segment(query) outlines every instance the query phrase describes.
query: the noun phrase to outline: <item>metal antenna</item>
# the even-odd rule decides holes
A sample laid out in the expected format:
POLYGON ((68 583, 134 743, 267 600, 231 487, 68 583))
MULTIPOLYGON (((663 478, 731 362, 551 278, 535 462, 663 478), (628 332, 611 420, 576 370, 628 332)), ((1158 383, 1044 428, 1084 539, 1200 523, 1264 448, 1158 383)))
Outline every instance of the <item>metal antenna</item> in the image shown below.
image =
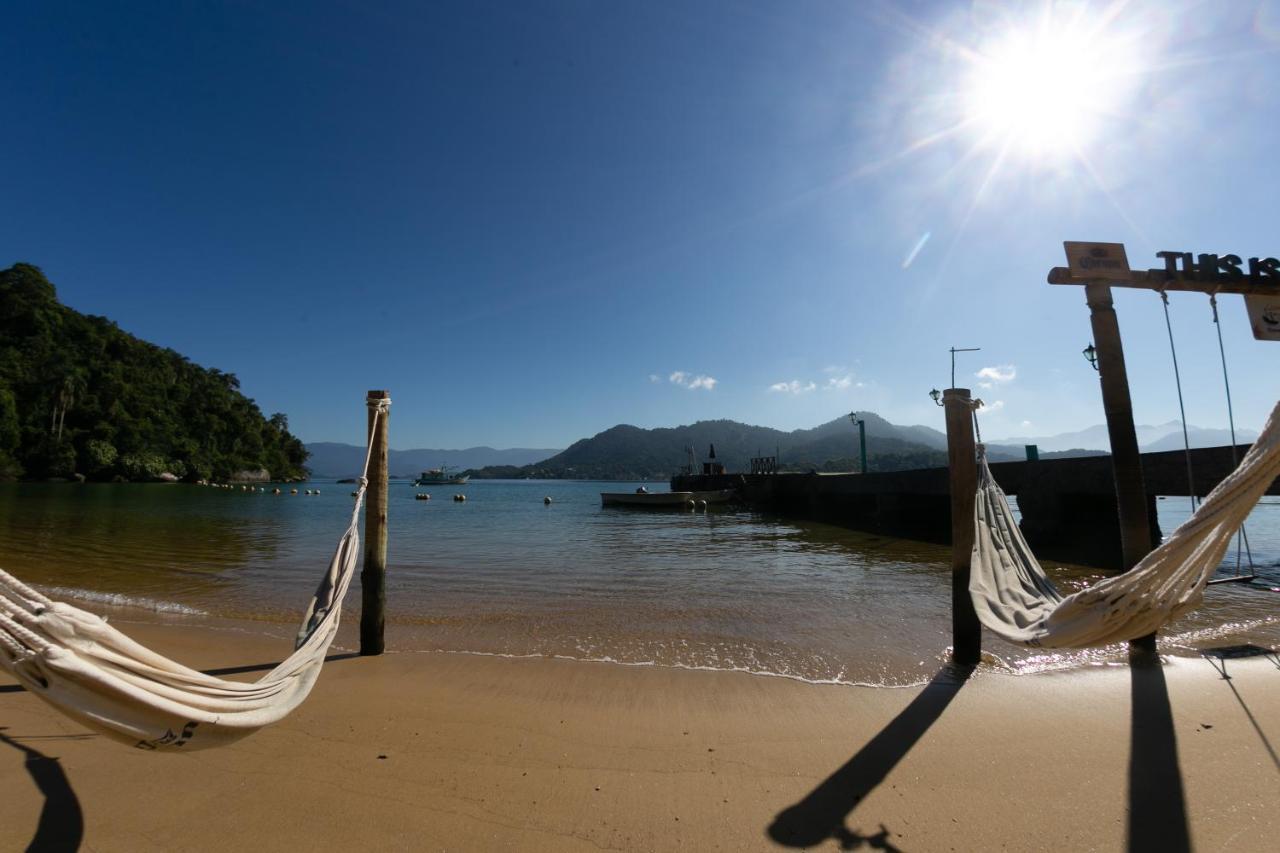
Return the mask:
POLYGON ((982 349, 978 347, 970 348, 957 348, 953 346, 949 350, 951 354, 951 387, 955 388, 955 353, 960 352, 980 351, 982 349))

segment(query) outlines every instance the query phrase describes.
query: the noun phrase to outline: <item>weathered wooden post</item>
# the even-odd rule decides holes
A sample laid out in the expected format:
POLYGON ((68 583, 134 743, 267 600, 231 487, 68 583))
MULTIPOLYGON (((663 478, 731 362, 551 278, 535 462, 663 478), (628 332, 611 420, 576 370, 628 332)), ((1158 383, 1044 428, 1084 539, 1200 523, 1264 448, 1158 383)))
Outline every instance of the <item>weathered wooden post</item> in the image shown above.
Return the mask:
POLYGON ((943 392, 949 457, 952 542, 952 589, 953 661, 960 666, 976 666, 980 659, 981 647, 980 626, 969 591, 971 556, 974 543, 974 507, 977 481, 976 452, 972 416, 973 409, 969 389, 949 388, 943 392))
POLYGON ((361 573, 362 607, 360 627, 360 655, 379 655, 384 652, 385 600, 385 576, 387 540, 388 468, 388 423, 390 398, 387 390, 370 390, 367 395, 368 417, 368 440, 371 446, 365 512, 365 541, 364 560, 361 573))
MULTIPOLYGON (((1086 300, 1090 310, 1098 370, 1111 449, 1121 540, 1123 570, 1130 570, 1153 549, 1146 492, 1120 333, 1110 285, 1103 281, 1094 281, 1085 285, 1086 300)), ((1132 652, 1153 653, 1157 650, 1155 633, 1131 641, 1130 646, 1132 652)))

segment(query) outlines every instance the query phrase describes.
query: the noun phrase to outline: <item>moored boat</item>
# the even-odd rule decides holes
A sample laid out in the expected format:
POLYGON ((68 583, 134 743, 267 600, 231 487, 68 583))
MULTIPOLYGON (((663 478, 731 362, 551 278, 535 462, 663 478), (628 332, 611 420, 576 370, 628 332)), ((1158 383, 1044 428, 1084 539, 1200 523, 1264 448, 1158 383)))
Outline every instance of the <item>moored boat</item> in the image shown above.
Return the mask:
POLYGON ((733 499, 736 490, 726 489, 724 490, 655 492, 640 491, 630 492, 601 492, 601 498, 603 506, 632 506, 658 508, 683 508, 691 502, 696 503, 704 501, 709 505, 726 503, 733 499))
POLYGON ((465 485, 469 480, 469 475, 449 473, 446 466, 423 471, 418 479, 414 481, 414 486, 429 485, 465 485))

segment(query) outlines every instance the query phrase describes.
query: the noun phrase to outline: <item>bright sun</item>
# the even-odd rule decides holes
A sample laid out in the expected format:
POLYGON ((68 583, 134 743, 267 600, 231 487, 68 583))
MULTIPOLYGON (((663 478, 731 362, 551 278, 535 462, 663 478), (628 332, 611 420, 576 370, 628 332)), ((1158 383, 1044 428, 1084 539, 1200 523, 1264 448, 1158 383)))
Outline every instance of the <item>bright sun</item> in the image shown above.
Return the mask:
POLYGON ((1107 118, 1122 109, 1133 70, 1124 66, 1125 57, 1131 55, 1118 41, 1101 32, 1084 32, 1072 26, 1060 27, 1045 20, 1038 27, 1009 31, 970 57, 971 74, 962 87, 965 122, 971 126, 984 145, 1030 159, 1057 159, 1080 154, 1105 128, 1107 118))

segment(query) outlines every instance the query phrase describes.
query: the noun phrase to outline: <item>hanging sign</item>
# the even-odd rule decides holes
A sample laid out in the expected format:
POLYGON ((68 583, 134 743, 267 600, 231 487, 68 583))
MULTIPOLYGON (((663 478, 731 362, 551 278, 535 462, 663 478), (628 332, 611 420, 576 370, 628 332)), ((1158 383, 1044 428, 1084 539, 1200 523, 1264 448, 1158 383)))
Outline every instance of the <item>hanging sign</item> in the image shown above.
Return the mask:
POLYGON ((1080 278, 1104 278, 1111 275, 1127 278, 1130 270, 1124 245, 1119 243, 1102 243, 1065 241, 1064 246, 1068 261, 1068 266, 1073 276, 1080 278))
POLYGON ((1273 340, 1280 341, 1280 293, 1274 296, 1266 295, 1248 295, 1244 297, 1254 337, 1260 340, 1273 340))

